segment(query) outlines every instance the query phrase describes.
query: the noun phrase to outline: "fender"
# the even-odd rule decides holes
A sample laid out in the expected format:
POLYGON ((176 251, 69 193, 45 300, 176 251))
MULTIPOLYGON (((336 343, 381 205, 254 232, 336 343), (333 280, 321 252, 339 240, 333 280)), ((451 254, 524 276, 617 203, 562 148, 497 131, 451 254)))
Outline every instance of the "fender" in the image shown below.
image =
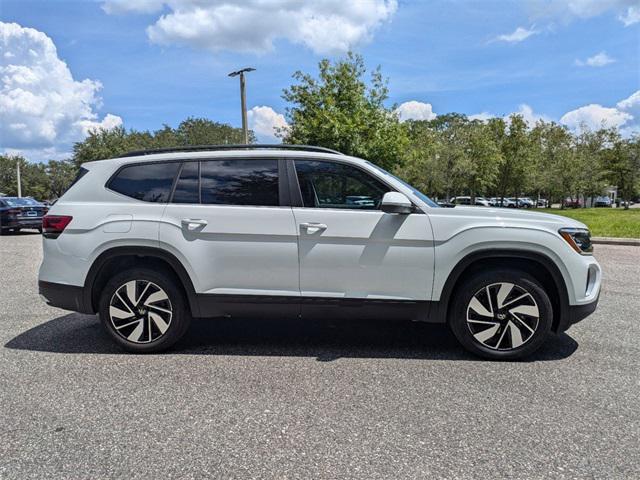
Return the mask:
POLYGON ((154 247, 135 246, 125 247, 113 247, 101 253, 92 264, 86 277, 83 292, 83 302, 84 310, 91 313, 96 313, 92 300, 95 283, 101 270, 108 261, 114 258, 124 256, 133 256, 158 258, 167 262, 180 280, 187 296, 187 300, 192 313, 196 318, 200 314, 198 300, 197 302, 194 286, 186 270, 179 260, 172 254, 162 249, 154 247))
POLYGON ((569 321, 569 303, 568 294, 565 282, 560 270, 554 261, 543 253, 513 249, 486 249, 473 252, 462 258, 451 271, 445 283, 439 300, 432 303, 432 307, 430 315, 430 321, 436 323, 446 323, 448 319, 448 312, 454 286, 467 267, 480 260, 506 258, 522 259, 531 260, 537 263, 547 271, 554 283, 557 291, 560 305, 560 312, 556 312, 556 317, 554 321, 554 328, 562 332, 565 323, 569 321))

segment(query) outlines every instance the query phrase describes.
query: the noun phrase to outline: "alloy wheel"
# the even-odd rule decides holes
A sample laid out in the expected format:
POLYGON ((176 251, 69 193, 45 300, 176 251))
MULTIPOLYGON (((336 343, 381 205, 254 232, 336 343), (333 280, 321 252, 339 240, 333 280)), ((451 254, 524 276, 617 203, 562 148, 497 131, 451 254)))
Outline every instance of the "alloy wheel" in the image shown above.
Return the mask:
POLYGON ((111 323, 117 333, 128 341, 135 343, 150 343, 162 337, 167 331, 171 323, 173 313, 171 303, 167 294, 162 288, 152 282, 144 280, 131 280, 117 288, 110 301, 109 308, 109 315, 111 323))
POLYGON ((534 335, 538 327, 540 315, 538 306, 533 296, 526 289, 513 283, 502 282, 488 285, 477 291, 471 299, 467 308, 467 325, 473 337, 484 346, 491 349, 503 351, 512 350, 521 346, 530 340, 534 335))

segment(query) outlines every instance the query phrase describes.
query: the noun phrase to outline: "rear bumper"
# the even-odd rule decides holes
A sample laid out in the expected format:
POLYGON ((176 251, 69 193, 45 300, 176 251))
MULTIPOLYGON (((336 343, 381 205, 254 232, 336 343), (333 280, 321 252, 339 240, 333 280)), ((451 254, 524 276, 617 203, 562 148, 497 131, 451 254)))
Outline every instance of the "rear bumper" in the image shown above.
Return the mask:
POLYGON ((48 305, 67 310, 90 314, 94 313, 85 308, 83 297, 84 297, 84 288, 79 286, 68 285, 43 281, 39 281, 38 284, 40 294, 48 305))
POLYGON ((22 218, 18 219, 14 218, 7 218, 3 219, 2 224, 2 228, 42 228, 42 217, 37 217, 35 218, 22 218))

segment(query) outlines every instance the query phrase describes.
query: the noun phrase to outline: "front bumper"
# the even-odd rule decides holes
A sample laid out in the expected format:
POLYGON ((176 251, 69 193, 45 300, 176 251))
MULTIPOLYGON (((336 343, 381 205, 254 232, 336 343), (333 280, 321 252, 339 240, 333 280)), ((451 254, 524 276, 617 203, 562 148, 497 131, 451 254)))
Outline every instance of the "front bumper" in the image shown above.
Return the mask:
POLYGON ((592 302, 586 304, 578 305, 569 305, 568 310, 568 314, 566 320, 562 326, 561 331, 565 331, 574 324, 579 322, 593 313, 596 309, 598 304, 599 298, 599 294, 592 302))
POLYGON ((51 306, 76 312, 92 314, 92 312, 85 309, 84 300, 84 288, 80 286, 67 285, 43 281, 38 281, 39 293, 46 303, 51 306))

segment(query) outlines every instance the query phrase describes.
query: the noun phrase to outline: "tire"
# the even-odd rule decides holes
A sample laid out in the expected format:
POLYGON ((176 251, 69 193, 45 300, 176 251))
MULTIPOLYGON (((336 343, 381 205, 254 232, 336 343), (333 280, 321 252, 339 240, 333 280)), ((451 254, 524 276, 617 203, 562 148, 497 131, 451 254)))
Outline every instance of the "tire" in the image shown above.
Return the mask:
POLYGON ((99 318, 113 340, 124 350, 135 353, 149 353, 167 350, 183 337, 187 330, 191 320, 184 294, 173 275, 163 270, 158 271, 147 268, 134 268, 117 274, 109 279, 99 298, 99 318))
POLYGON ((547 338, 551 329, 553 317, 553 310, 549 297, 542 286, 535 278, 524 271, 500 268, 474 273, 460 285, 456 291, 449 317, 449 324, 455 336, 468 351, 485 358, 500 360, 511 360, 523 358, 533 353, 540 348, 547 338))
POLYGON ((43 232, 43 231, 42 227, 38 227, 37 229, 40 234, 44 233, 43 232))

